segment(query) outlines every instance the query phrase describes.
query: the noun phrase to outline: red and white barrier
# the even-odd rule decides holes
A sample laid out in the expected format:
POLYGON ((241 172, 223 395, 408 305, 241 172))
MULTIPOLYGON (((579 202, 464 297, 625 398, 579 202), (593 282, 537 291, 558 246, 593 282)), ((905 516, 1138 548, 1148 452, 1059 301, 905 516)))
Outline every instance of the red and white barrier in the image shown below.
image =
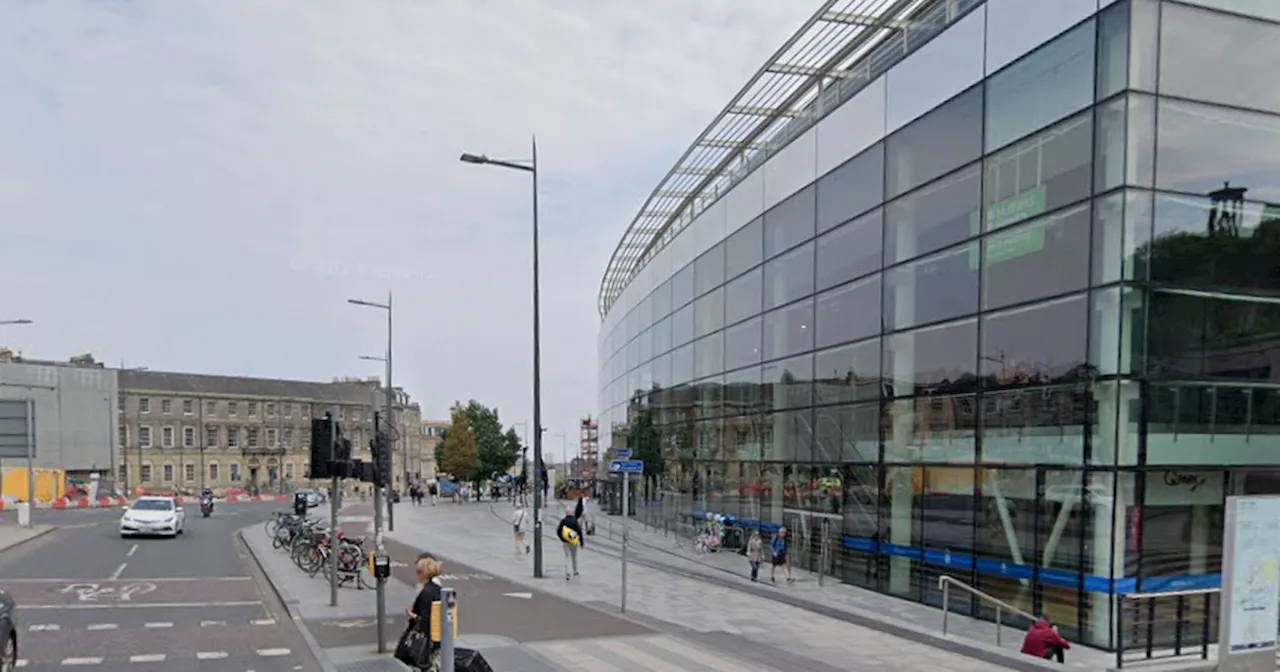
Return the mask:
MULTIPOLYGON (((127 506, 130 500, 125 497, 101 497, 95 500, 84 497, 79 498, 64 498, 51 502, 37 502, 35 508, 60 510, 67 509, 105 508, 115 508, 127 506)), ((245 494, 238 494, 214 500, 218 503, 251 503, 274 502, 289 502, 292 498, 288 495, 269 495, 253 496, 245 494)), ((0 511, 16 509, 17 502, 9 499, 0 499, 0 511)), ((200 497, 188 496, 178 498, 183 505, 199 505, 200 497)))

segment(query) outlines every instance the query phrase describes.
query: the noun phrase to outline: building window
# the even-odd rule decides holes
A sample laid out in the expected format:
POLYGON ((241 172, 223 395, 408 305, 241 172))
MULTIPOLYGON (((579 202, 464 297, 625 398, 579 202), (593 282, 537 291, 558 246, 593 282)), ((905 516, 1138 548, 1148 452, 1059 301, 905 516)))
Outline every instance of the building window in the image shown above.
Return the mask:
POLYGON ((182 401, 183 411, 183 415, 190 415, 194 414, 194 401, 187 399, 182 401))
POLYGON ((266 403, 266 413, 267 417, 272 418, 276 417, 276 403, 266 403))
POLYGON ((139 413, 146 414, 150 413, 150 402, 149 398, 139 398, 139 413))
POLYGON ((359 422, 360 420, 360 415, 358 410, 353 410, 351 420, 354 422, 359 422))
POLYGON ((294 463, 285 463, 285 476, 286 480, 293 480, 294 476, 294 463))
POLYGON ((283 436, 283 447, 288 448, 292 447, 293 437, 293 429, 285 429, 283 436))
POLYGON ((267 446, 273 448, 277 447, 278 441, 278 431, 274 428, 268 428, 266 431, 267 446))
POLYGON ((128 445, 128 426, 122 423, 118 426, 118 445, 122 447, 128 445))
POLYGON ((216 448, 219 444, 219 428, 216 426, 205 426, 205 446, 209 448, 216 448))
POLYGON ((250 448, 257 448, 259 444, 259 429, 256 427, 249 427, 247 430, 246 445, 250 448))
POLYGON ((183 427, 183 447, 195 447, 195 427, 183 427))
POLYGON ((257 402, 248 402, 247 407, 248 417, 256 417, 258 413, 258 406, 257 402))
POLYGON ((228 415, 230 417, 236 417, 238 410, 238 406, 237 402, 232 401, 227 403, 228 415))
POLYGON ((162 427, 162 448, 172 448, 174 445, 174 431, 172 427, 162 427))
POLYGON ((169 483, 173 482, 174 478, 174 472, 173 465, 169 464, 165 464, 163 467, 163 483, 169 483))
POLYGON ((209 465, 209 478, 211 482, 216 483, 218 482, 219 474, 219 465, 215 463, 209 465))
POLYGON ((122 482, 127 482, 127 468, 124 464, 118 467, 118 480, 122 482))
POLYGON ((231 464, 230 467, 230 481, 237 483, 240 481, 240 472, 238 464, 231 464))
POLYGON ((291 418, 292 416, 294 406, 292 403, 284 404, 284 418, 291 418))
POLYGON ((190 463, 189 463, 184 466, 184 478, 186 482, 191 482, 195 481, 195 465, 190 463))
POLYGON ((171 413, 172 408, 172 404, 170 399, 162 399, 161 402, 161 413, 167 415, 171 413))
POLYGON ((147 464, 143 464, 140 470, 141 480, 143 483, 147 483, 151 482, 152 476, 152 469, 151 465, 147 464))
POLYGON ((139 429, 139 447, 148 448, 152 447, 152 428, 149 426, 141 426, 139 429))
POLYGON ((118 404, 117 404, 119 412, 124 412, 126 409, 126 405, 127 401, 126 397, 122 396, 118 396, 118 404))
POLYGON ((208 417, 212 417, 216 416, 217 402, 215 401, 207 401, 205 404, 205 415, 208 417))
POLYGON ((310 407, 304 404, 300 406, 300 414, 303 419, 308 419, 310 416, 310 407))
POLYGON ((229 448, 236 448, 239 443, 239 428, 234 426, 227 428, 227 444, 229 448))

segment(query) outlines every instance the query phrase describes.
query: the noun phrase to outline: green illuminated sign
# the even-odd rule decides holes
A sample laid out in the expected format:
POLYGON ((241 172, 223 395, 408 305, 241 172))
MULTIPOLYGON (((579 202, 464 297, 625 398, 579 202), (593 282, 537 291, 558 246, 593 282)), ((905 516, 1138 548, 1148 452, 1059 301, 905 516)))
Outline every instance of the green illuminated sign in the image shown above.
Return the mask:
POLYGON ((992 204, 987 208, 986 229, 992 231, 1022 220, 1042 214, 1046 208, 1046 190, 1043 183, 1020 193, 992 204))

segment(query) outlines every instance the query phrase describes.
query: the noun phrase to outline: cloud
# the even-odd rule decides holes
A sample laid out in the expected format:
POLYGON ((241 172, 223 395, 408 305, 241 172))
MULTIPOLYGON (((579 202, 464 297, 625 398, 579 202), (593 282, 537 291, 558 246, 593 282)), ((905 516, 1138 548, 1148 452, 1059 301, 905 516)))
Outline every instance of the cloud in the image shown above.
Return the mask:
POLYGON ((0 332, 0 339, 37 356, 61 357, 83 351, 154 368, 314 379, 379 372, 354 357, 381 351, 385 328, 380 315, 347 306, 346 297, 396 295, 396 379, 440 418, 452 400, 473 397, 498 407, 508 423, 531 419, 529 180, 525 174, 457 163, 461 151, 527 159, 531 134, 537 133, 541 168, 544 425, 575 442, 577 418, 596 409, 596 294, 605 262, 632 215, 674 159, 768 55, 817 7, 771 0, 652 0, 436 1, 238 0, 172 2, 86 1, 7 4, 0 34, 0 222, 0 280, 8 290, 0 315, 35 318, 36 325, 0 332))

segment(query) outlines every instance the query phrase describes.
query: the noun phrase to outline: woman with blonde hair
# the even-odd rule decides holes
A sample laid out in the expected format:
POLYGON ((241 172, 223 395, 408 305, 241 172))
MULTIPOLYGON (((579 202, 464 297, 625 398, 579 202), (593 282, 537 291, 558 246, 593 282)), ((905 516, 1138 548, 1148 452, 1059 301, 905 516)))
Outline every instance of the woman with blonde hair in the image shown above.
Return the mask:
MULTIPOLYGON (((417 669, 429 672, 437 672, 440 668, 440 653, 438 644, 430 641, 432 610, 432 603, 442 601, 441 592, 442 585, 440 578, 443 568, 442 563, 429 553, 422 553, 415 562, 416 577, 421 588, 412 605, 406 608, 405 612, 409 619, 409 625, 401 639, 401 643, 414 632, 425 636, 427 643, 427 653, 426 660, 422 662, 415 661, 418 665, 417 669)), ((409 661, 400 660, 412 665, 409 661)), ((397 654, 401 647, 397 646, 397 654)))

